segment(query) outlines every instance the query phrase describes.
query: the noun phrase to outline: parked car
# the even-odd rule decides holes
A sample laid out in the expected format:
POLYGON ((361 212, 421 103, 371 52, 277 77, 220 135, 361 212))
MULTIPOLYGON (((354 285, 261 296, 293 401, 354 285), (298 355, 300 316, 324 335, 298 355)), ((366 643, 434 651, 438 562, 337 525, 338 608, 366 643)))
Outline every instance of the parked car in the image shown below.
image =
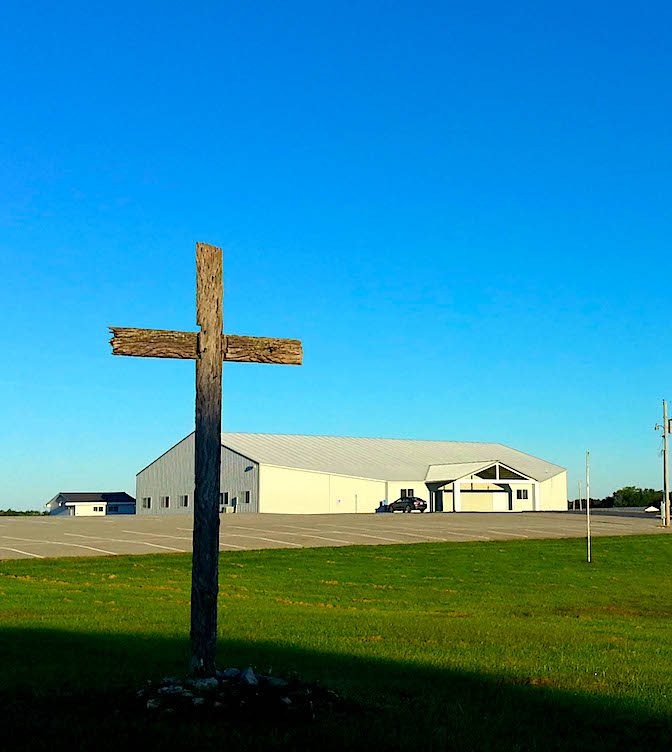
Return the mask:
POLYGON ((419 497, 404 497, 396 500, 388 505, 388 509, 390 512, 401 511, 405 513, 409 513, 415 510, 417 511, 424 512, 427 508, 427 502, 419 497))

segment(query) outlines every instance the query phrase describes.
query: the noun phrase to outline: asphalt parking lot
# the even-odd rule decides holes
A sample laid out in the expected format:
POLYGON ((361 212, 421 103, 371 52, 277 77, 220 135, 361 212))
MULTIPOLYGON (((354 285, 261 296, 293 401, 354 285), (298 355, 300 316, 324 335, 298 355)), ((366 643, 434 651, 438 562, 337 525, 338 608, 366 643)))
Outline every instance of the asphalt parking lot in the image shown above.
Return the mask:
MULTIPOLYGON (((379 545, 424 542, 444 542, 581 537, 585 535, 585 515, 578 512, 517 513, 369 514, 317 515, 232 514, 221 516, 220 551, 272 548, 293 548, 352 545, 379 545)), ((33 558, 187 552, 191 551, 192 519, 191 515, 135 516, 99 517, 0 517, 0 559, 33 558)), ((638 510, 596 510, 592 516, 592 535, 666 534, 657 516, 646 515, 638 510)))

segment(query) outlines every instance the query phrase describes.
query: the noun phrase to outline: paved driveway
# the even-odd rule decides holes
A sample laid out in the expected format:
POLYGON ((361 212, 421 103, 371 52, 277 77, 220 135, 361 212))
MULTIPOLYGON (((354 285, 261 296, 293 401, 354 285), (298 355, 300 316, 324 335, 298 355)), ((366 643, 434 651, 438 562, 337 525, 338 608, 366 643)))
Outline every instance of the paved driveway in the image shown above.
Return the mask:
MULTIPOLYGON (((231 514, 221 516, 220 551, 233 551, 250 549, 392 544, 406 543, 580 537, 585 535, 585 515, 578 512, 540 513, 355 514, 319 515, 231 514)), ((191 551, 192 519, 190 515, 163 516, 51 517, 0 517, 0 559, 186 552, 191 551)), ((592 514, 593 535, 666 534, 658 518, 638 511, 599 510, 592 514)))

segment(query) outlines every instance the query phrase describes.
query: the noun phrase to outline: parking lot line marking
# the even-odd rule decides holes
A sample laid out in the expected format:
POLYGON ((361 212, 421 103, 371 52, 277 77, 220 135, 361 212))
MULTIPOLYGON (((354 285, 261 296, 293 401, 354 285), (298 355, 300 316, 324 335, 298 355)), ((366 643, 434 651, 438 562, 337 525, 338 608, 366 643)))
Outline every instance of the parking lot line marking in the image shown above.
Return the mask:
POLYGON ((184 553, 189 552, 189 549, 183 549, 142 541, 130 540, 116 539, 110 538, 102 540, 109 540, 112 542, 119 542, 144 545, 184 553))
POLYGON ((433 540, 447 542, 447 538, 438 537, 426 534, 419 534, 401 531, 399 530, 393 530, 397 534, 405 535, 417 538, 420 538, 426 541, 433 540))
POLYGON ((88 549, 110 555, 114 555, 114 556, 118 555, 117 553, 82 544, 78 544, 67 542, 63 542, 62 545, 66 545, 88 549))
MULTIPOLYGON (((315 538, 332 542, 347 544, 349 544, 349 541, 327 537, 319 535, 302 532, 295 533, 283 530, 277 531, 279 530, 258 529, 254 528, 255 532, 270 533, 276 533, 307 537, 310 538, 315 538)), ((240 529, 245 529, 249 530, 251 528, 237 528, 240 529)))
POLYGON ((293 529, 308 531, 317 532, 321 530, 320 528, 311 528, 293 525, 284 525, 280 524, 277 526, 282 527, 287 527, 293 529))
MULTIPOLYGON (((459 530, 454 530, 440 530, 446 535, 455 535, 471 539, 478 538, 486 540, 492 540, 489 536, 480 535, 476 533, 467 532, 463 529, 459 530)), ((402 531, 395 530, 393 531, 399 534, 404 534, 413 535, 409 533, 402 533, 402 531)), ((438 539, 441 540, 445 540, 448 542, 446 539, 438 539)))
MULTIPOLYGON (((385 537, 368 534, 354 531, 355 530, 350 531, 340 530, 334 530, 334 532, 351 535, 370 538, 389 541, 390 542, 400 543, 404 543, 404 541, 385 537)), ((353 543, 352 545, 357 545, 353 543)))
POLYGON ((63 533, 66 535, 94 540, 106 540, 112 542, 117 542, 137 544, 160 548, 180 552, 188 552, 188 550, 148 542, 144 541, 119 539, 111 538, 100 536, 89 536, 80 534, 68 533, 63 533))
POLYGON ((27 556, 37 558, 46 558, 46 557, 17 549, 5 546, 0 546, 0 549, 5 550, 11 551, 17 553, 27 556))
POLYGON ((448 530, 444 531, 446 535, 455 535, 472 539, 476 539, 491 540, 491 537, 461 530, 448 530))
POLYGON ((353 542, 344 540, 312 534, 303 533, 304 537, 307 537, 319 539, 332 542, 340 543, 348 545, 352 545, 353 542))
POLYGON ((537 534, 545 534, 558 535, 558 534, 562 535, 562 531, 555 530, 551 531, 533 528, 527 527, 523 527, 519 530, 525 530, 537 534))
MULTIPOLYGON (((145 533, 137 533, 144 535, 151 535, 157 537, 169 538, 173 539, 186 540, 192 541, 192 538, 187 536, 174 536, 166 534, 162 534, 143 532, 145 533)), ((247 550, 246 547, 228 543, 224 544, 220 542, 220 546, 225 545, 229 547, 243 550, 247 550)), ((122 532, 134 533, 136 531, 123 530, 122 532)), ((221 529, 220 534, 221 536, 221 529)))
POLYGON ((228 525, 227 528, 231 528, 248 530, 252 529, 257 532, 270 533, 276 533, 315 538, 338 543, 349 544, 349 541, 339 539, 335 539, 323 536, 307 534, 305 532, 297 533, 281 530, 280 531, 276 530, 262 529, 228 525))
POLYGON ((252 538, 291 546, 304 548, 301 544, 268 538, 261 536, 240 534, 231 533, 230 536, 235 537, 241 537, 252 538))
POLYGON ((168 538, 182 540, 192 540, 192 538, 188 536, 175 536, 167 534, 151 533, 152 532, 143 531, 123 530, 120 532, 123 532, 140 535, 151 535, 149 536, 168 538))
MULTIPOLYGON (((31 542, 44 544, 61 545, 91 549, 92 550, 111 555, 116 555, 116 553, 93 547, 74 543, 67 541, 38 540, 14 537, 11 537, 12 540, 21 540, 27 542, 31 542)), ((4 538, 10 538, 10 536, 1 536, 4 538)))
MULTIPOLYGON (((305 537, 314 538, 332 542, 343 543, 341 544, 351 545, 350 541, 340 539, 336 539, 329 537, 314 534, 304 533, 284 533, 287 534, 291 534, 299 536, 301 535, 305 537)), ((275 531, 278 532, 285 532, 283 531, 275 531)))
POLYGON ((490 529, 486 531, 498 535, 504 535, 517 537, 524 538, 529 538, 529 536, 521 534, 513 533, 509 533, 504 531, 494 530, 490 530, 490 529))

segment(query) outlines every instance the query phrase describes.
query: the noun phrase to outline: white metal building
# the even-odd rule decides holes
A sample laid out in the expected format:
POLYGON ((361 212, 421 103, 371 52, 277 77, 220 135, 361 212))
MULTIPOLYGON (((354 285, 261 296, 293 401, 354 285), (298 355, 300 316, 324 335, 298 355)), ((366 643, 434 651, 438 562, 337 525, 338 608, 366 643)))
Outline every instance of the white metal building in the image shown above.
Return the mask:
MULTIPOLYGON (((456 512, 523 511, 558 511, 567 509, 566 469, 500 444, 492 443, 291 435, 224 433, 222 437, 221 507, 235 507, 237 512, 299 513, 304 514, 342 513, 371 513, 384 501, 393 501, 404 496, 418 496, 428 501, 430 511, 456 512)), ((194 470, 194 437, 192 433, 140 472, 136 480, 137 514, 160 514, 193 511, 194 470)))
POLYGON ((45 505, 50 515, 73 516, 101 516, 125 514, 135 514, 135 499, 125 492, 60 492, 45 505))

